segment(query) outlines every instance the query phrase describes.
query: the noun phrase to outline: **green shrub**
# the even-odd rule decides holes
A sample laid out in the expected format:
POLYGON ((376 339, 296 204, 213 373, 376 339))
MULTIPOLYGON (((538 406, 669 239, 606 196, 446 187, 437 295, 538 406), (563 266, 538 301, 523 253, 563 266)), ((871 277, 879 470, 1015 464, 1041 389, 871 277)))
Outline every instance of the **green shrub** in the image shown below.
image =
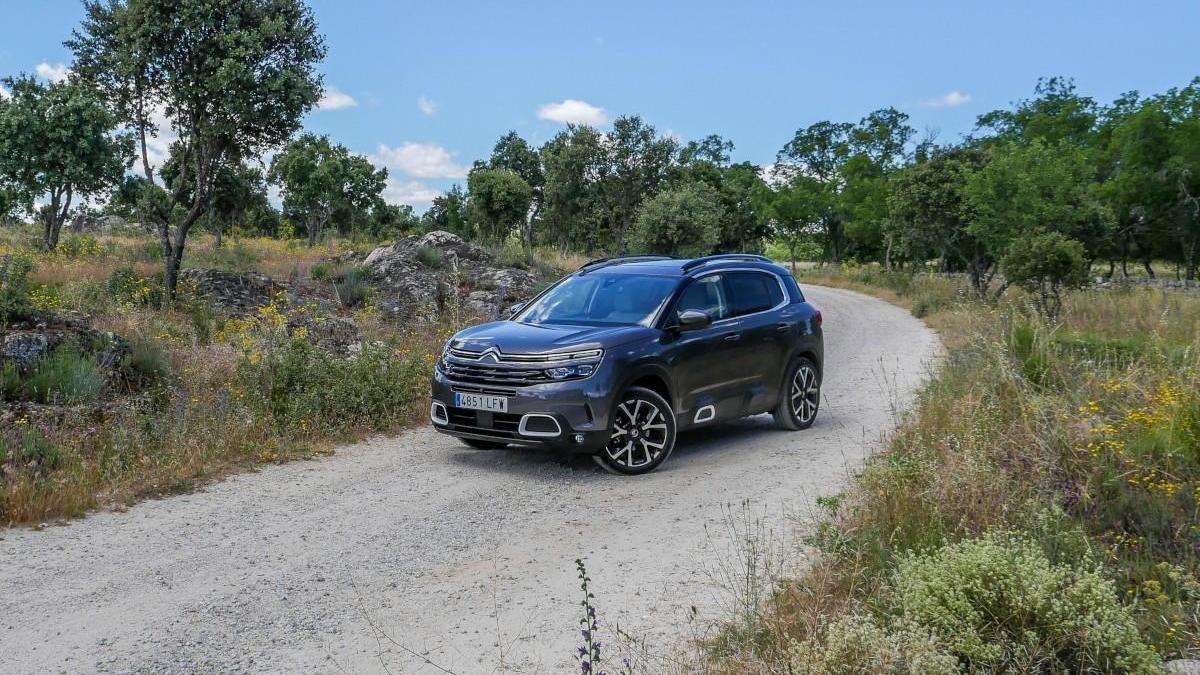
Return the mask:
POLYGON ((132 260, 140 262, 161 262, 163 258, 163 250, 161 242, 154 240, 142 241, 137 247, 132 254, 132 260))
POLYGON ((23 394, 23 380, 21 372, 15 364, 11 363, 5 363, 0 369, 0 399, 7 400, 15 400, 21 398, 23 394))
POLYGON ((6 255, 0 258, 0 326, 6 326, 27 316, 32 309, 28 276, 33 267, 32 259, 24 255, 6 255))
POLYGON ((1008 281, 1034 295, 1035 305, 1042 314, 1054 318, 1061 312, 1063 290, 1083 287, 1087 283, 1088 267, 1083 244, 1056 232, 1047 232, 1018 238, 1012 244, 1001 262, 1001 267, 1008 281))
POLYGON ((1050 380, 1051 376, 1052 362, 1047 351, 1039 338, 1038 329, 1031 325, 1022 323, 1014 326, 1011 335, 1011 348, 1023 376, 1031 382, 1038 385, 1046 385, 1050 380))
POLYGON ((788 673, 795 675, 857 675, 863 673, 919 673, 923 675, 956 675, 959 671, 957 659, 952 655, 940 651, 930 638, 915 631, 887 631, 869 616, 853 615, 838 620, 829 625, 824 636, 820 639, 793 642, 788 653, 788 673))
POLYGON ((438 269, 442 267, 444 263, 443 254, 439 248, 428 246, 421 246, 416 249, 415 257, 421 264, 432 269, 438 269))
POLYGON ((148 340, 136 339, 131 342, 129 354, 125 357, 120 365, 121 375, 130 386, 136 389, 143 389, 166 379, 171 373, 171 365, 169 356, 159 344, 148 340))
POLYGON ((358 353, 347 358, 332 355, 317 348, 305 340, 293 338, 269 353, 243 362, 238 374, 247 390, 259 392, 256 399, 261 402, 276 427, 285 432, 319 426, 323 429, 390 428, 403 421, 414 401, 427 393, 428 365, 419 359, 401 357, 393 347, 368 344, 358 353))
POLYGON ((24 380, 23 387, 25 396, 32 400, 42 403, 60 402, 69 405, 95 402, 100 398, 105 382, 103 375, 93 360, 73 347, 60 347, 36 364, 24 380))
MULTIPOLYGON (((26 429, 14 434, 0 434, 0 467, 8 467, 26 474, 42 478, 63 465, 63 458, 61 450, 53 445, 42 435, 34 431, 26 429)), ((0 477, 4 472, 0 471, 0 477)))
POLYGON ((927 632, 942 650, 955 656, 971 671, 1156 673, 1161 663, 1154 650, 1142 641, 1132 616, 1117 600, 1115 586, 1093 568, 1051 563, 1038 545, 1017 535, 994 534, 948 546, 926 555, 912 555, 901 562, 894 581, 901 621, 927 632))
POLYGON ((310 269, 310 276, 312 280, 320 282, 329 281, 333 280, 341 271, 338 266, 330 262, 321 261, 313 264, 310 269))
POLYGON ((345 270, 334 284, 335 291, 339 300, 344 307, 353 308, 361 305, 368 296, 370 291, 368 280, 369 276, 367 271, 360 267, 352 267, 345 270))
POLYGON ((163 286, 160 273, 158 278, 151 278, 140 276, 132 265, 124 265, 114 269, 110 274, 107 283, 107 289, 110 297, 118 302, 142 306, 161 307, 164 297, 163 286))
POLYGON ((101 254, 105 251, 104 247, 94 235, 87 233, 70 235, 62 238, 55 249, 54 254, 61 257, 74 258, 101 254))

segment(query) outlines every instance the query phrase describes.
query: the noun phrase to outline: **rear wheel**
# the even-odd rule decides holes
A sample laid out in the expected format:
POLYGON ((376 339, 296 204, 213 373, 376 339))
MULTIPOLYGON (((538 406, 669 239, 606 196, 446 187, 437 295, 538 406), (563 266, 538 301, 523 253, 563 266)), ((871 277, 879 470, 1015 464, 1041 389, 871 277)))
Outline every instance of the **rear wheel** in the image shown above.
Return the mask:
POLYGON ((632 387, 623 394, 613 412, 612 432, 609 443, 594 458, 597 463, 610 472, 623 475, 635 475, 647 473, 654 470, 664 462, 673 450, 676 434, 674 415, 667 401, 654 391, 639 387, 632 387))
POLYGON ((463 443, 468 446, 475 449, 486 450, 500 449, 505 447, 509 444, 503 442, 469 438, 459 438, 463 443))
POLYGON ((795 362, 785 378, 779 403, 773 413, 775 423, 783 429, 792 430, 806 429, 811 426, 815 420, 819 408, 821 383, 820 374, 815 364, 809 358, 803 357, 795 362))

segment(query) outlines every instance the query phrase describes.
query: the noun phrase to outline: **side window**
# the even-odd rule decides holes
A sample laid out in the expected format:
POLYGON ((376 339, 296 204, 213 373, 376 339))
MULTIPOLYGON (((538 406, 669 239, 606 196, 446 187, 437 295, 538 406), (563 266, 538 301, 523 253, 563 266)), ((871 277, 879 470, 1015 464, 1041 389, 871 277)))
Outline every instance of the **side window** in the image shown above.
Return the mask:
POLYGON ((730 292, 733 316, 739 316, 767 310, 781 303, 783 299, 782 290, 776 278, 772 275, 756 272, 735 272, 724 275, 730 292))
POLYGON ((687 310, 697 310, 707 312, 715 322, 730 316, 729 307, 721 281, 721 275, 710 275, 692 281, 680 297, 676 305, 676 312, 681 312, 687 310))

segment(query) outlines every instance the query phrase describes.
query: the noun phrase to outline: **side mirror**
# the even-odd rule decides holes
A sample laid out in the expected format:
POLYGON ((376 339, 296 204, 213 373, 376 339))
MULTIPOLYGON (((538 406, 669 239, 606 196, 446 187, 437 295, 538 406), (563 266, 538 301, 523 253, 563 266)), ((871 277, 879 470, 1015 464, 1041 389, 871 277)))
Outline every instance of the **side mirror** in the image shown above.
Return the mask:
POLYGON ((508 313, 508 317, 511 318, 518 314, 526 305, 526 303, 516 303, 509 308, 508 313))
POLYGON ((708 327, 712 324, 712 317, 706 312, 698 310, 686 310, 677 314, 677 328, 681 331, 687 331, 696 330, 708 327))

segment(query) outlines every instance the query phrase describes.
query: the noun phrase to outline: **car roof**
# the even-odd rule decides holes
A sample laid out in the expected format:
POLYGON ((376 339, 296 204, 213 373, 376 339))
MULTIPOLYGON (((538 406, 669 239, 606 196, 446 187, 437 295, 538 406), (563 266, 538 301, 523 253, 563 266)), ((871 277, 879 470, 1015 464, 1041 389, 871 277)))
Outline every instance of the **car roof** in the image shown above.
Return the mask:
POLYGON ((592 273, 601 271, 606 274, 634 274, 687 277, 724 269, 736 268, 741 269, 757 269, 778 274, 790 274, 787 269, 765 258, 759 259, 736 257, 713 257, 709 258, 682 259, 668 258, 648 260, 612 261, 590 270, 582 267, 579 272, 592 273))

